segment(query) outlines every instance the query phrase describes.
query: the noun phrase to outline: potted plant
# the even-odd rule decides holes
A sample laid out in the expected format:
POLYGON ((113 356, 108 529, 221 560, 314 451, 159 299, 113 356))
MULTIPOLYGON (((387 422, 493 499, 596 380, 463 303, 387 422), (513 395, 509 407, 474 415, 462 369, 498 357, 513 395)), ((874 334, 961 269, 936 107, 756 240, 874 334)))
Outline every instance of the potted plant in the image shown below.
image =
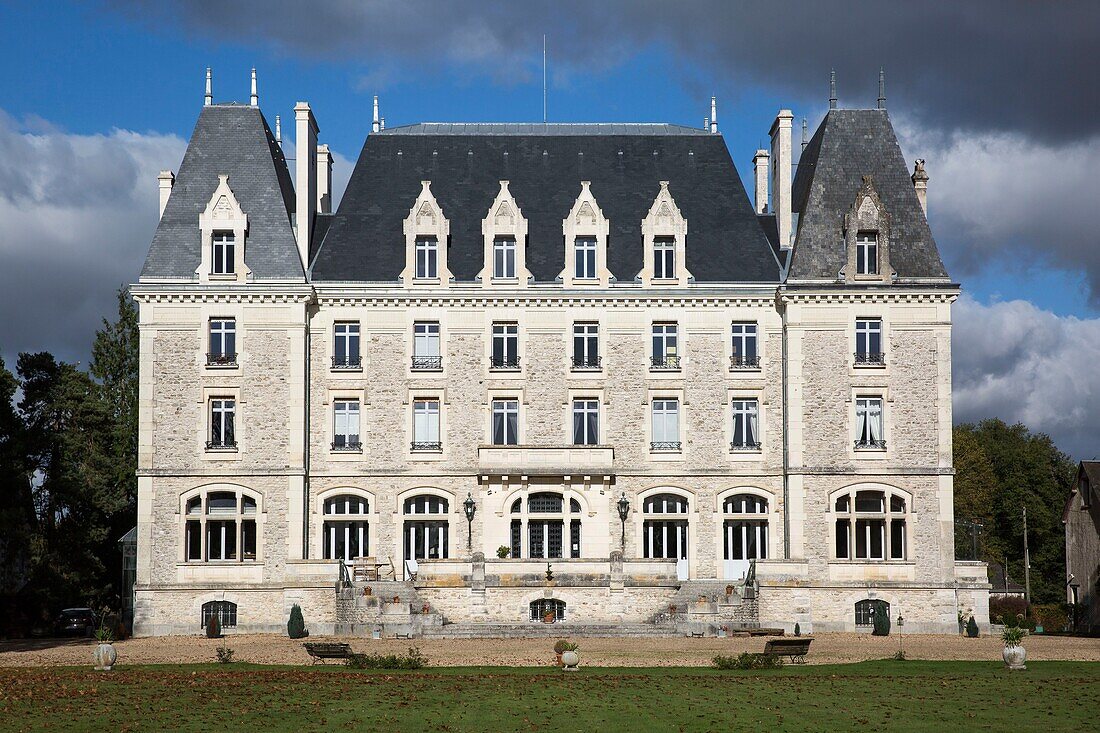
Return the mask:
POLYGON ((95 663, 95 669, 102 671, 110 671, 117 659, 117 653, 112 644, 114 637, 114 632, 104 624, 95 633, 95 637, 99 643, 93 653, 93 659, 95 663))
POLYGON ((569 643, 566 639, 561 639, 556 642, 553 648, 556 656, 556 660, 558 667, 562 666, 562 654, 567 650, 569 643))
POLYGON ((579 662, 578 646, 576 643, 566 642, 563 646, 563 651, 561 655, 561 662, 563 670, 568 671, 574 671, 578 668, 579 662))
POLYGON ((1018 626, 1006 626, 1002 633, 1002 640, 1004 644, 1003 657, 1007 667, 1011 670, 1025 670, 1026 652, 1022 644, 1023 640, 1028 634, 1027 630, 1018 626))
POLYGON ((727 597, 727 598, 732 595, 735 589, 733 585, 731 584, 727 584, 725 588, 725 593, 727 597))
POLYGON ((498 558, 503 559, 507 558, 511 552, 511 548, 507 546, 502 545, 498 547, 496 553, 498 558))
POLYGON ((555 615, 553 610, 546 610, 543 615, 542 618, 543 623, 550 624, 554 623, 555 619, 555 615))

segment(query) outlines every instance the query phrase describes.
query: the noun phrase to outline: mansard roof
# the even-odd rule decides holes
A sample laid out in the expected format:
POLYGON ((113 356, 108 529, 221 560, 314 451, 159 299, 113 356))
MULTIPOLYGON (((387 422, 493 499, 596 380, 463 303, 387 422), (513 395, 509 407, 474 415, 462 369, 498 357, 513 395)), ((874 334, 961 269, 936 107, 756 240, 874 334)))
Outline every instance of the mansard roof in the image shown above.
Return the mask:
POLYGON ((141 279, 194 279, 201 255, 199 215, 208 205, 222 174, 228 175, 228 183, 248 218, 249 227, 245 244, 245 261, 254 279, 302 279, 304 275, 291 222, 295 199, 292 180, 282 151, 258 108, 236 104, 217 104, 203 107, 187 148, 168 202, 157 228, 141 274, 141 279))
POLYGON ((390 129, 367 138, 340 205, 310 263, 314 281, 396 282, 407 260, 402 224, 426 179, 451 226, 447 265, 457 281, 472 281, 484 266, 482 223, 504 179, 509 181, 509 189, 529 223, 526 263, 536 282, 554 282, 565 266, 565 247, 562 225, 580 194, 582 181, 591 181, 591 191, 610 224, 607 265, 618 282, 632 282, 644 266, 641 225, 664 181, 688 223, 686 242, 687 269, 701 282, 778 282, 779 268, 721 135, 676 125, 604 124, 426 124, 390 129))
POLYGON ((891 226, 890 263, 900 279, 948 278, 925 215, 916 196, 910 175, 885 109, 830 110, 802 154, 792 188, 792 210, 799 214, 798 227, 788 277, 792 279, 835 279, 848 260, 843 233, 844 217, 852 207, 865 175, 869 177, 890 218, 891 226))

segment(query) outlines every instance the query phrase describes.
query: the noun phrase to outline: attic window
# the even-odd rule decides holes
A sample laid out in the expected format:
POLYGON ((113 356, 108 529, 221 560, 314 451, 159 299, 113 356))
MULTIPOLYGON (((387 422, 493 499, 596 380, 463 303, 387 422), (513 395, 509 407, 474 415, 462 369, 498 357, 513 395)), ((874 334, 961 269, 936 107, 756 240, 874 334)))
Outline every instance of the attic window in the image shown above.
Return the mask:
POLYGON ((857 235, 856 245, 857 275, 875 275, 879 273, 878 262, 878 233, 873 231, 860 231, 857 235))
POLYGON ((438 250, 436 238, 417 238, 415 245, 415 278, 420 279, 429 279, 438 277, 438 250))
POLYGON ((213 251, 212 274, 233 274, 235 270, 235 235, 233 231, 214 231, 213 236, 213 251))

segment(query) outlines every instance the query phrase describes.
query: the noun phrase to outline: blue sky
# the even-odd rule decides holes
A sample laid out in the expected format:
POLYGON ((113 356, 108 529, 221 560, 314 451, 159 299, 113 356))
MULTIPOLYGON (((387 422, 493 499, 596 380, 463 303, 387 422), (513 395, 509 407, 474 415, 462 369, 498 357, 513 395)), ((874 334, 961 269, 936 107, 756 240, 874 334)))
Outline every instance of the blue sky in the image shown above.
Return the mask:
MULTIPOLYGON (((0 251, 11 264, 0 277, 4 313, 24 311, 27 292, 67 282, 40 320, 7 318, 0 328, 0 353, 9 364, 20 350, 50 350, 67 359, 84 360, 96 323, 111 312, 113 288, 135 279, 155 223, 156 170, 177 167, 202 101, 205 67, 213 67, 216 100, 247 100, 250 68, 258 69, 261 106, 271 123, 281 113, 290 140, 293 103, 309 100, 321 126, 321 138, 338 154, 336 180, 345 180, 369 128, 372 94, 379 94, 388 127, 422 121, 532 121, 542 117, 542 32, 548 34, 550 121, 662 121, 701 126, 712 93, 718 96, 719 126, 750 191, 751 158, 781 106, 809 119, 811 133, 827 109, 829 68, 837 68, 841 106, 873 105, 879 64, 887 68, 888 105, 907 159, 926 157, 930 176, 930 220, 949 270, 967 292, 956 318, 986 319, 977 330, 989 333, 1005 318, 1053 319, 1066 341, 1043 349, 1069 358, 1097 324, 1100 247, 1089 215, 1100 195, 1093 171, 1100 162, 1100 95, 1091 87, 1061 100, 1068 77, 1096 78, 1094 6, 1075 4, 1037 16, 1027 3, 997 4, 994 19, 950 3, 921 4, 921 10, 848 0, 830 5, 830 14, 799 0, 762 7, 720 2, 639 2, 511 4, 500 0, 458 5, 430 0, 401 3, 330 2, 309 6, 283 2, 151 2, 113 0, 89 3, 0 4, 0 219, 6 220, 0 251), (1057 48, 1028 45, 1045 23, 1056 29, 1057 48), (842 41, 874 27, 873 41, 858 48, 842 41), (1013 94, 1035 102, 1016 105, 1013 94)), ((1041 391, 1021 353, 994 361, 956 350, 956 414, 970 420, 992 413, 1045 427, 1082 453, 1100 431, 1100 417, 1069 422, 1037 406, 999 407, 1013 393, 1041 391)), ((1100 416, 1100 381, 1071 382, 1100 416)))

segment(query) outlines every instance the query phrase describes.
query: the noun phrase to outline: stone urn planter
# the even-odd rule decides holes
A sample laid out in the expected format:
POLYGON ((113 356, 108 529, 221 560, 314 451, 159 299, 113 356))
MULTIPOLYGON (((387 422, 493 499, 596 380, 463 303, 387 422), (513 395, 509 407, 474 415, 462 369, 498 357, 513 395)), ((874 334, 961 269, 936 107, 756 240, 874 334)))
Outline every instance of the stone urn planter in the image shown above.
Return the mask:
POLYGON ((1028 634, 1027 630, 1019 627, 1006 627, 1002 633, 1002 638, 1004 645, 1002 656, 1007 667, 1011 670, 1026 670, 1026 652, 1022 644, 1023 640, 1028 634))
POLYGON ((93 653, 93 658, 95 665, 95 670, 102 671, 110 671, 117 660, 117 653, 113 645, 109 642, 101 642, 96 647, 93 653))
POLYGON ((573 671, 577 670, 580 661, 578 652, 570 650, 571 651, 564 651, 561 656, 561 661, 563 670, 568 671, 573 671))

